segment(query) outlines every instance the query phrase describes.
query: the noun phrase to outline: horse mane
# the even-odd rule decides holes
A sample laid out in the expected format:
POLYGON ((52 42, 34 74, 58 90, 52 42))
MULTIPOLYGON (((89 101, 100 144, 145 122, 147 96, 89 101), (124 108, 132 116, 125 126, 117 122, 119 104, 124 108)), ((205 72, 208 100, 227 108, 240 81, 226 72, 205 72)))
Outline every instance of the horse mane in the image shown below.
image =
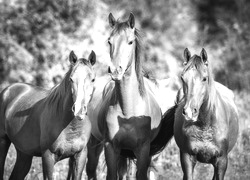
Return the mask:
MULTIPOLYGON (((208 63, 207 67, 208 77, 208 88, 207 92, 208 92, 206 96, 207 100, 206 110, 209 111, 214 111, 214 110, 216 103, 217 92, 215 87, 215 83, 212 72, 210 64, 208 63)), ((191 57, 187 64, 184 68, 183 73, 184 73, 191 68, 194 67, 199 71, 201 72, 202 68, 204 65, 203 61, 200 56, 196 55, 195 55, 191 57)))
MULTIPOLYGON (((135 68, 137 79, 139 84, 138 89, 139 87, 139 92, 142 97, 144 96, 146 91, 143 78, 143 69, 141 63, 142 49, 141 40, 141 36, 139 30, 135 28, 135 44, 136 42, 135 49, 135 68)), ((118 20, 114 28, 111 33, 111 36, 117 33, 119 34, 122 30, 124 30, 128 28, 130 28, 128 23, 127 21, 123 22, 121 22, 118 20)))
POLYGON ((47 95, 46 101, 47 101, 49 105, 53 105, 55 109, 60 111, 60 108, 58 107, 62 107, 63 101, 65 99, 65 95, 69 89, 70 85, 70 81, 69 80, 71 73, 73 69, 73 66, 71 65, 68 71, 65 75, 61 82, 53 87, 49 92, 48 97, 47 95))

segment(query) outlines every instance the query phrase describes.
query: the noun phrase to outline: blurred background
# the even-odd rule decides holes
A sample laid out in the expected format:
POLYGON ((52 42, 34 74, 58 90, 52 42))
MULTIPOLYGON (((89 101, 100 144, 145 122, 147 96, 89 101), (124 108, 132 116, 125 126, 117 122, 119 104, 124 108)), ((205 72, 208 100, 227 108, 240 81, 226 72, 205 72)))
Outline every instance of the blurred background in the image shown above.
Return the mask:
MULTIPOLYGON (((201 48, 205 48, 208 54, 208 59, 212 67, 215 79, 233 90, 235 94, 235 99, 240 115, 240 134, 236 145, 230 154, 228 169, 226 175, 226 180, 241 180, 250 179, 250 52, 250 1, 246 0, 135 0, 52 0, 0 0, 0 91, 11 83, 20 82, 31 83, 49 89, 61 81, 69 66, 68 57, 70 51, 74 50, 78 57, 83 57, 87 58, 89 53, 94 50, 97 56, 97 63, 94 68, 99 77, 107 72, 107 63, 109 59, 107 40, 110 29, 108 23, 108 15, 111 11, 115 17, 125 21, 128 17, 130 12, 134 13, 136 20, 136 27, 141 31, 144 49, 144 66, 150 70, 156 78, 160 79, 178 75, 182 69, 183 55, 184 48, 188 47, 192 54, 200 54, 201 48)), ((173 180, 182 178, 182 172, 179 160, 179 151, 173 139, 161 154, 155 155, 151 169, 156 180, 168 179, 173 180)), ((195 170, 195 179, 207 180, 212 179, 213 169, 211 165, 198 164, 195 170)), ((42 179, 41 162, 40 158, 34 158, 32 167, 26 179, 42 179)), ((9 177, 15 161, 15 149, 11 147, 8 154, 5 166, 5 180, 9 177)), ((65 179, 67 174, 67 159, 56 165, 55 179, 65 179)), ((98 170, 99 179, 105 179, 105 164, 102 156, 98 170)))

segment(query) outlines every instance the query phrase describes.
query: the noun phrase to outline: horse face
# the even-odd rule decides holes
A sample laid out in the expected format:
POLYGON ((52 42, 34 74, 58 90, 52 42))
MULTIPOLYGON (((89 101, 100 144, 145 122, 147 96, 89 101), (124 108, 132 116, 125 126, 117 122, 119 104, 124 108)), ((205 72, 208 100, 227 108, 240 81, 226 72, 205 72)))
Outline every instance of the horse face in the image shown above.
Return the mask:
POLYGON ((184 72, 183 72, 181 77, 183 85, 183 88, 185 100, 185 104, 183 110, 183 116, 184 116, 186 120, 190 120, 197 121, 197 120, 199 113, 200 108, 203 102, 207 95, 208 83, 209 78, 208 74, 208 70, 207 61, 204 61, 201 57, 194 55, 190 60, 190 62, 187 62, 187 66, 189 66, 190 67, 184 69, 184 72))
POLYGON ((123 29, 122 30, 117 27, 116 26, 116 22, 113 17, 110 13, 109 18, 110 24, 113 29, 113 30, 109 38, 108 37, 108 42, 110 50, 110 54, 111 62, 109 66, 108 72, 110 73, 112 79, 115 80, 121 80, 124 74, 131 64, 134 55, 135 49, 135 38, 136 40, 135 34, 134 21, 134 17, 131 13, 129 19, 129 20, 123 23, 124 27, 119 27, 123 29))
POLYGON ((75 117, 80 120, 84 119, 84 118, 87 113, 87 106, 92 96, 94 84, 95 76, 95 74, 92 68, 92 64, 93 66, 95 62, 95 52, 94 54, 93 50, 89 56, 88 60, 82 58, 82 59, 77 60, 74 62, 74 66, 72 72, 70 76, 71 88, 73 101, 74 103, 72 109, 73 112, 75 117))

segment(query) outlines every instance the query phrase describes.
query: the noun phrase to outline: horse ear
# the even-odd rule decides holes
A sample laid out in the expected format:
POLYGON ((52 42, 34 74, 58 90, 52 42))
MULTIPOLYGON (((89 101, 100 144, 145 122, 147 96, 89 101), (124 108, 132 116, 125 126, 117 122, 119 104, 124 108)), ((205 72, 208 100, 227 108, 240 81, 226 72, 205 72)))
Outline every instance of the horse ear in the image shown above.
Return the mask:
POLYGON ((112 14, 111 12, 108 17, 109 21, 109 24, 112 29, 115 25, 116 23, 116 21, 113 15, 112 14))
POLYGON ((88 58, 88 59, 92 66, 95 64, 96 60, 96 55, 94 51, 92 50, 88 58))
POLYGON ((206 51, 203 47, 202 50, 200 54, 200 56, 206 66, 207 64, 208 66, 207 55, 206 51))
POLYGON ((191 54, 189 50, 187 49, 189 48, 185 48, 184 53, 184 60, 185 60, 183 64, 186 65, 190 59, 191 58, 191 54))
POLYGON ((135 18, 133 14, 134 13, 130 13, 129 20, 128 18, 128 23, 131 29, 132 28, 133 29, 135 25, 135 18))
POLYGON ((75 54, 73 50, 71 52, 70 51, 69 60, 71 64, 75 64, 77 60, 77 56, 75 54))

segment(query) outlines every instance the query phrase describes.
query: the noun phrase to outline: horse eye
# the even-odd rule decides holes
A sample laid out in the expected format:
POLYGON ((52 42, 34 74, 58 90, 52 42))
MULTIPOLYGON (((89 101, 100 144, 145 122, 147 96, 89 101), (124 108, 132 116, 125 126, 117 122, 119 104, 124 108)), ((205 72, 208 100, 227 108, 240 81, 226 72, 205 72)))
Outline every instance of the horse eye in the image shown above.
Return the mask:
POLYGON ((91 82, 95 82, 95 78, 94 80, 93 78, 91 82))
POLYGON ((69 79, 71 83, 73 83, 73 79, 70 77, 69 79))
POLYGON ((133 43, 133 41, 131 41, 127 44, 132 45, 133 43))
POLYGON ((205 77, 201 80, 204 82, 207 81, 207 77, 205 77))

